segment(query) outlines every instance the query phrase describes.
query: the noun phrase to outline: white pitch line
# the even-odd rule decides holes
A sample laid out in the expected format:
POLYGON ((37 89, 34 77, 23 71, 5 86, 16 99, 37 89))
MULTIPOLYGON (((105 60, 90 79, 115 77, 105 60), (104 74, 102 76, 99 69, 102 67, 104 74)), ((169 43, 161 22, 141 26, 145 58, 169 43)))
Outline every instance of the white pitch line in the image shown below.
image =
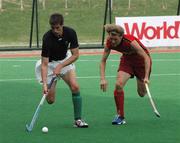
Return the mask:
MULTIPOLYGON (((8 59, 2 59, 4 60, 0 60, 0 62, 35 62, 38 60, 22 60, 8 59)), ((152 61, 159 62, 179 62, 180 60, 180 59, 152 59, 152 61)), ((79 60, 76 62, 100 62, 100 60, 91 59, 88 59, 84 60, 79 60)), ((121 60, 117 59, 109 59, 107 61, 114 62, 118 62, 121 60)))
POLYGON ((180 60, 180 59, 152 59, 152 61, 163 62, 167 62, 165 61, 172 62, 176 61, 179 62, 180 60))
POLYGON ((21 60, 9 59, 3 59, 5 60, 0 60, 0 62, 33 62, 38 60, 21 60))
MULTIPOLYGON (((15 81, 33 81, 37 79, 34 78, 24 78, 20 79, 0 79, 0 82, 4 82, 15 81)), ((169 74, 153 74, 150 76, 180 76, 180 73, 171 73, 169 74)), ((101 77, 97 76, 83 76, 85 77, 81 76, 83 77, 76 77, 79 79, 98 79, 101 77)), ((116 76, 106 76, 106 78, 116 78, 116 76)))
POLYGON ((180 73, 171 73, 169 74, 153 74, 150 76, 180 76, 180 73))
POLYGON ((0 79, 0 82, 4 82, 15 81, 31 81, 36 79, 34 78, 26 78, 22 79, 0 79))

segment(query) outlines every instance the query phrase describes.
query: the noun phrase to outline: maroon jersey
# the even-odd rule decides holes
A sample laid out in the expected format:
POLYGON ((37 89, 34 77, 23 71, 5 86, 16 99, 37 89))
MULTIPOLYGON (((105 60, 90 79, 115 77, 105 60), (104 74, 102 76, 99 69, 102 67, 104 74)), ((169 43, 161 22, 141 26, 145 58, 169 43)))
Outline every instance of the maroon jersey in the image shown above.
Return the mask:
MULTIPOLYGON (((122 53, 122 54, 119 66, 118 71, 123 71, 130 74, 132 79, 135 75, 138 79, 143 80, 145 76, 145 65, 143 57, 137 54, 136 55, 135 49, 131 46, 131 42, 135 40, 138 42, 138 43, 147 54, 150 58, 150 55, 147 49, 136 37, 129 35, 123 35, 122 41, 121 42, 118 46, 114 47, 111 44, 111 39, 109 38, 107 38, 106 45, 107 48, 115 50, 122 53)), ((150 59, 150 68, 149 75, 150 77, 151 69, 151 64, 152 66, 151 57, 150 59)))
POLYGON ((135 53, 134 49, 131 45, 131 42, 135 40, 137 41, 139 45, 143 48, 145 52, 149 55, 149 53, 146 47, 135 37, 131 35, 128 35, 124 34, 121 42, 117 47, 112 47, 111 44, 111 40, 108 36, 106 43, 106 47, 120 52, 125 55, 129 55, 130 54, 135 53))

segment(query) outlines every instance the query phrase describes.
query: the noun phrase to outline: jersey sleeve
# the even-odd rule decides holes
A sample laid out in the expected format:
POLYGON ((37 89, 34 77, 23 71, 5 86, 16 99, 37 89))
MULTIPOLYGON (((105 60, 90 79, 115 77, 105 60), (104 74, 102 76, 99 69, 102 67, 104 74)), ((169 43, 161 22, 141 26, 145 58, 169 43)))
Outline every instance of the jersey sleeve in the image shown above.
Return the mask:
POLYGON ((49 57, 49 48, 48 41, 46 40, 48 40, 46 36, 44 34, 42 41, 42 49, 41 56, 44 57, 49 57))
POLYGON ((76 32, 72 29, 70 33, 70 47, 68 48, 73 49, 79 47, 78 40, 76 32))

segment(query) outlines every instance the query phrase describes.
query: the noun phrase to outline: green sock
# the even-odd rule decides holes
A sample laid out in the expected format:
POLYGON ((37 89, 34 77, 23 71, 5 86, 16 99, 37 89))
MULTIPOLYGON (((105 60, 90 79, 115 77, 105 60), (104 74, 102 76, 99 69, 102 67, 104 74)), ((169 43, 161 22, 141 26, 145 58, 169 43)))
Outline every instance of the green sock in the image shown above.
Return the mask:
POLYGON ((72 93, 72 98, 74 109, 74 118, 75 120, 80 119, 81 119, 81 115, 82 103, 82 97, 81 97, 79 92, 75 93, 72 93))

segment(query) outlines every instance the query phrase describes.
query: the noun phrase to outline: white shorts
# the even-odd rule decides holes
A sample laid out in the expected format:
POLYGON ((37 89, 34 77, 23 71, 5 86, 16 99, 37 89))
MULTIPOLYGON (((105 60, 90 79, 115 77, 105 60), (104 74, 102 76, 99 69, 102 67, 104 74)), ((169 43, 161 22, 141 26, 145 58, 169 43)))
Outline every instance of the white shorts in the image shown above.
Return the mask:
MULTIPOLYGON (((67 52, 67 57, 65 59, 58 61, 53 61, 48 63, 48 71, 47 80, 47 84, 49 84, 53 76, 53 71, 59 63, 61 63, 68 59, 71 55, 71 53, 69 52, 67 52)), ((36 78, 40 84, 41 82, 42 84, 41 69, 41 60, 39 60, 36 62, 35 69, 35 74, 36 78)), ((75 65, 73 64, 71 64, 61 69, 59 76, 58 76, 59 78, 63 76, 68 72, 71 70, 75 70, 75 65)))

